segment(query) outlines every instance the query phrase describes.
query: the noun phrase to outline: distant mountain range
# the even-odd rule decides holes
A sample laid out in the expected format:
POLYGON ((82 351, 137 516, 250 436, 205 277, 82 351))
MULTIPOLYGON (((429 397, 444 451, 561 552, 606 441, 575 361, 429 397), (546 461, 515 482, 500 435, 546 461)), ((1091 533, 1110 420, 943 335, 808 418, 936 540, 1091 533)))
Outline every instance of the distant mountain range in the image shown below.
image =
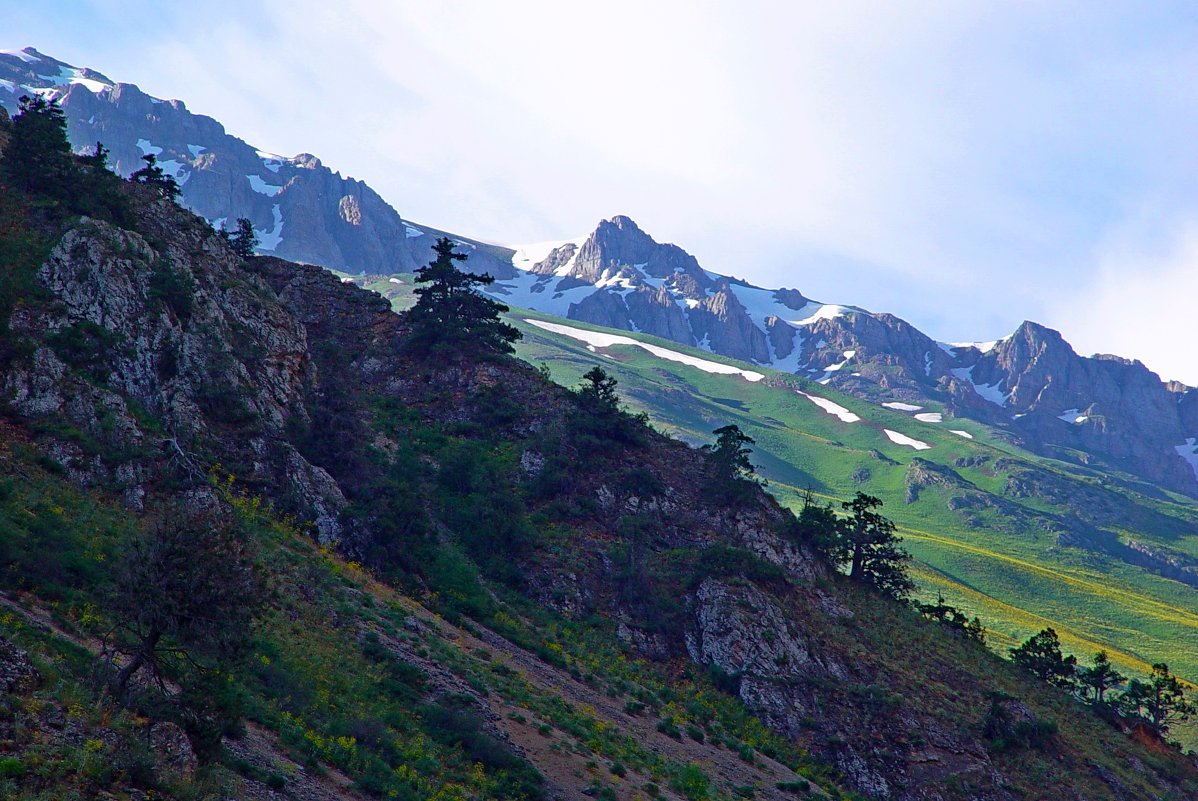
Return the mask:
MULTIPOLYGON (((367 184, 332 171, 311 153, 286 157, 262 151, 231 135, 215 119, 190 112, 182 101, 153 98, 131 83, 115 82, 95 70, 74 67, 30 48, 0 53, 0 106, 15 114, 21 94, 38 94, 58 100, 66 113, 70 140, 81 151, 101 140, 111 152, 111 167, 124 176, 143 166, 142 156, 154 153, 160 166, 181 184, 183 204, 220 226, 244 216, 252 221, 261 241, 260 251, 283 258, 348 271, 409 271, 431 260, 431 244, 443 233, 406 221, 367 184)), ((485 245, 455 237, 473 251, 472 268, 504 275, 512 270, 504 258, 495 258, 485 245)))
POLYGON ((217 224, 249 217, 260 235, 262 252, 351 273, 408 273, 428 260, 434 238, 448 234, 470 252, 469 269, 498 277, 492 293, 511 304, 571 319, 661 338, 783 371, 932 420, 967 417, 995 426, 1025 448, 1069 461, 1124 470, 1168 490, 1198 497, 1198 393, 1181 384, 1164 382, 1141 363, 1111 356, 1080 357, 1057 332, 1029 321, 997 343, 938 343, 895 315, 815 301, 795 289, 765 289, 707 270, 677 245, 659 243, 625 216, 603 221, 588 235, 565 241, 504 248, 406 221, 365 183, 334 173, 309 153, 288 158, 260 151, 227 133, 218 121, 189 112, 180 100, 162 101, 89 69, 76 68, 29 48, 0 54, 0 104, 13 114, 20 94, 35 93, 59 99, 68 117, 70 139, 81 150, 103 140, 119 173, 130 174, 148 152, 181 184, 183 204, 217 224))

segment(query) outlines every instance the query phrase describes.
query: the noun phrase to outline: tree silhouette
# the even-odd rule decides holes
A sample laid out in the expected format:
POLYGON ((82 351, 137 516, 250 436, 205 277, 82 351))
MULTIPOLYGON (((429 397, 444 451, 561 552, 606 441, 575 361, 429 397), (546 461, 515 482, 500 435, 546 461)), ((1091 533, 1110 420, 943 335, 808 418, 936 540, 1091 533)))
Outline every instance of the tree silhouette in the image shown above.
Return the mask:
POLYGON ((753 439, 744 433, 734 423, 713 430, 717 441, 713 444, 703 446, 710 475, 707 490, 713 500, 723 504, 732 504, 750 497, 752 487, 757 484, 754 466, 749 458, 752 451, 748 446, 756 443, 753 439))
POLYGON ((231 233, 223 229, 221 233, 235 253, 242 259, 249 259, 255 255, 255 251, 260 242, 259 238, 249 218, 238 218, 235 230, 231 233))
POLYGON ((111 680, 116 696, 123 697, 132 678, 144 669, 161 685, 171 666, 185 664, 205 670, 216 670, 237 656, 248 644, 250 623, 256 612, 261 589, 245 536, 236 528, 182 509, 171 509, 161 515, 142 535, 132 540, 116 570, 114 604, 118 625, 112 636, 112 649, 126 658, 111 680))
POLYGON ((1151 676, 1147 682, 1135 679, 1130 682, 1127 690, 1120 698, 1120 704, 1128 713, 1141 716, 1158 734, 1165 735, 1174 723, 1188 718, 1198 710, 1195 705, 1185 699, 1184 687, 1176 676, 1171 674, 1166 663, 1153 664, 1151 676))
POLYGON ((161 197, 174 201, 178 198, 181 190, 173 176, 168 174, 159 166, 155 154, 148 153, 141 158, 146 162, 146 166, 134 172, 130 177, 131 182, 150 185, 158 191, 161 197))
POLYGON ((915 589, 914 582, 906 575, 906 565, 911 556, 899 546, 901 539, 897 536, 895 524, 874 510, 883 505, 879 498, 858 492, 853 499, 841 504, 852 515, 838 521, 834 539, 827 553, 835 562, 849 565, 849 579, 871 587, 894 599, 903 599, 915 589))
POLYGON ((416 283, 423 285, 414 290, 419 300, 405 315, 411 327, 408 345, 412 353, 425 356, 434 355, 447 356, 501 354, 514 352, 512 344, 522 336, 518 330, 500 320, 499 315, 507 311, 508 307, 483 295, 476 287, 490 285, 495 278, 488 274, 476 275, 460 271, 455 263, 466 259, 467 255, 453 252, 454 242, 442 236, 434 245, 435 260, 416 271, 416 283))
POLYGON ((1119 673, 1111 663, 1105 650, 1100 650, 1093 657, 1093 667, 1078 669, 1078 680, 1084 691, 1091 695, 1093 700, 1099 704, 1105 703, 1105 693, 1125 681, 1127 677, 1119 673))
POLYGON ((1031 637, 1019 646, 1010 650, 1013 662, 1044 681, 1058 686, 1067 687, 1071 686, 1074 680, 1077 661, 1075 655, 1063 656, 1058 635, 1053 628, 1046 628, 1031 637))
POLYGON ((19 111, 11 123, 11 139, 5 148, 0 164, 4 177, 16 188, 22 191, 64 200, 70 197, 77 170, 68 140, 65 115, 56 101, 39 96, 22 96, 19 101, 19 111))

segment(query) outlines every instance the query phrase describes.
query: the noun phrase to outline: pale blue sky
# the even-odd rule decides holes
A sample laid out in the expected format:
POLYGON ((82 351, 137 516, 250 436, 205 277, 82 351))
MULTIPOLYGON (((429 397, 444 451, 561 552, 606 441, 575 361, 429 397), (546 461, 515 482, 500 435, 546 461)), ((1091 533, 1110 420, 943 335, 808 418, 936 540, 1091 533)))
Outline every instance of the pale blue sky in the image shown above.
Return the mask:
POLYGON ((1194 3, 1006 2, 811 3, 610 0, 600 5, 525 0, 420 2, 212 1, 203 6, 143 1, 0 1, 4 49, 30 45, 77 66, 89 66, 221 120, 232 133, 267 151, 315 153, 332 167, 369 182, 406 217, 477 237, 513 244, 574 236, 615 213, 629 214, 654 236, 692 250, 706 267, 769 286, 790 285, 817 299, 894 312, 941 340, 993 339, 1028 317, 1060 329, 1082 354, 1101 351, 1139 358, 1167 377, 1198 384, 1198 316, 1188 310, 1198 290, 1198 10, 1194 3))

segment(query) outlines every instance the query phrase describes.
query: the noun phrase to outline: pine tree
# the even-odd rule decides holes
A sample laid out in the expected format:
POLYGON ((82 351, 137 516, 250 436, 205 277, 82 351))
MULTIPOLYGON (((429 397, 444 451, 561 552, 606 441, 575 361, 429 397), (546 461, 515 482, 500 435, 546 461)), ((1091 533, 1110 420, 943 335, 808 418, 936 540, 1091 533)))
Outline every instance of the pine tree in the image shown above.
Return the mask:
POLYGON ((748 446, 756 443, 753 439, 744 433, 734 423, 713 430, 717 442, 703 447, 710 473, 706 492, 720 504, 734 504, 750 497, 752 487, 757 484, 754 466, 749 458, 752 451, 748 446))
POLYGON ((1151 676, 1147 682, 1134 679, 1130 682, 1127 690, 1120 698, 1119 703, 1128 713, 1141 716, 1160 736, 1166 734, 1174 723, 1187 719, 1197 711, 1198 707, 1185 699, 1185 690, 1179 679, 1170 673, 1167 663, 1153 664, 1151 676))
POLYGON ((156 189, 162 197, 173 201, 177 199, 180 194, 181 190, 173 176, 166 173, 158 164, 155 154, 149 153, 141 158, 146 162, 146 166, 134 172, 130 177, 131 182, 150 185, 156 189))
POLYGON ((906 598, 915 588, 914 582, 906 574, 906 564, 912 557, 898 545, 902 540, 897 536, 895 524, 874 510, 883 504, 879 498, 858 492, 853 499, 842 504, 852 515, 838 522, 835 539, 828 553, 835 562, 849 564, 849 579, 873 588, 894 599, 906 598))
POLYGON ((514 349, 512 343, 521 337, 520 331, 500 320, 499 314, 507 311, 508 307, 483 295, 476 287, 490 285, 495 279, 490 274, 475 275, 459 270, 454 262, 466 260, 467 255, 453 252, 454 242, 442 236, 434 245, 435 260, 416 271, 416 283, 423 285, 414 290, 419 300, 405 315, 412 329, 408 343, 410 351, 422 356, 437 355, 446 356, 496 354, 512 353, 514 349))
POLYGON ((248 259, 254 256, 260 241, 251 221, 247 218, 238 218, 236 229, 231 233, 222 229, 222 233, 233 251, 242 259, 248 259))
POLYGON ((22 96, 19 101, 19 111, 11 124, 11 138, 4 151, 0 166, 5 177, 15 189, 61 200, 69 199, 74 179, 78 171, 74 163, 68 138, 65 115, 56 101, 39 96, 22 96))
POLYGON ((1085 692, 1091 695, 1093 701, 1099 704, 1106 704, 1105 693, 1125 681, 1127 677, 1119 673, 1111 663, 1105 650, 1100 650, 1093 656, 1093 667, 1081 668, 1078 672, 1078 681, 1085 692))
POLYGON ((1048 683, 1064 687, 1072 686, 1076 670, 1077 661, 1075 655, 1063 656, 1058 635, 1053 628, 1046 628, 1031 637, 1019 646, 1010 650, 1013 662, 1022 668, 1048 683))

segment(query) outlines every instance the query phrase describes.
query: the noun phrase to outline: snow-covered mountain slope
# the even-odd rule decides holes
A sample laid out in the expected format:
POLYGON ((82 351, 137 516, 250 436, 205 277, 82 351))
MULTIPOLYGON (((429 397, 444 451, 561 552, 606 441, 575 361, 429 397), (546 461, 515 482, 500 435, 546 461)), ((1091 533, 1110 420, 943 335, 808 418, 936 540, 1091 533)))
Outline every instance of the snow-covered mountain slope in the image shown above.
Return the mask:
MULTIPOLYGON (((365 183, 329 170, 317 157, 307 154, 285 157, 259 150, 226 132, 217 120, 190 112, 182 101, 151 98, 132 84, 117 82, 94 70, 74 67, 30 48, 0 52, 0 105, 14 115, 21 95, 39 94, 59 101, 66 114, 70 139, 78 150, 90 149, 99 140, 111 151, 110 165, 123 176, 143 166, 142 156, 149 154, 182 186, 182 203, 218 225, 244 217, 251 219, 259 236, 261 251, 295 261, 313 263, 350 272, 406 272, 431 260, 431 245, 442 232, 406 221, 365 183)), ((458 238, 472 252, 472 268, 504 275, 511 271, 507 254, 476 242, 458 238)))
POLYGON ((1012 439, 1033 450, 1082 461, 1104 461, 1173 490, 1198 496, 1198 480, 1189 441, 1198 435, 1198 394, 1183 386, 1166 383, 1140 363, 1107 356, 1079 357, 1058 333, 1028 321, 1002 340, 971 343, 937 343, 897 316, 809 299, 796 289, 766 289, 703 269, 694 257, 675 245, 658 243, 626 216, 601 221, 589 236, 513 248, 513 276, 495 283, 490 291, 512 305, 619 330, 648 334, 747 362, 796 374, 876 402, 913 406, 933 401, 947 412, 922 412, 924 418, 950 416, 975 418, 1008 431, 1012 439))
MULTIPOLYGON (((1029 322, 997 343, 938 343, 897 316, 809 299, 796 289, 766 289, 704 269, 692 255, 676 245, 659 243, 627 217, 614 217, 576 239, 505 249, 450 233, 470 255, 466 268, 495 275, 494 295, 511 304, 627 332, 649 334, 721 355, 799 375, 876 402, 938 405, 946 419, 968 416, 998 427, 1027 448, 1067 459, 1115 466, 1164 487, 1198 497, 1198 391, 1164 382, 1141 364, 1106 356, 1080 358, 1058 333, 1029 322)), ((444 232, 405 220, 365 183, 336 174, 309 153, 288 158, 259 150, 226 132, 217 120, 191 113, 180 100, 162 101, 92 70, 78 68, 28 48, 18 52, 0 52, 0 105, 13 114, 21 95, 37 93, 59 100, 66 113, 72 142, 81 150, 103 141, 118 172, 129 174, 149 152, 181 183, 183 203, 217 224, 245 216, 254 223, 264 252, 353 273, 391 274, 410 271, 431 260, 431 243, 444 232)))

